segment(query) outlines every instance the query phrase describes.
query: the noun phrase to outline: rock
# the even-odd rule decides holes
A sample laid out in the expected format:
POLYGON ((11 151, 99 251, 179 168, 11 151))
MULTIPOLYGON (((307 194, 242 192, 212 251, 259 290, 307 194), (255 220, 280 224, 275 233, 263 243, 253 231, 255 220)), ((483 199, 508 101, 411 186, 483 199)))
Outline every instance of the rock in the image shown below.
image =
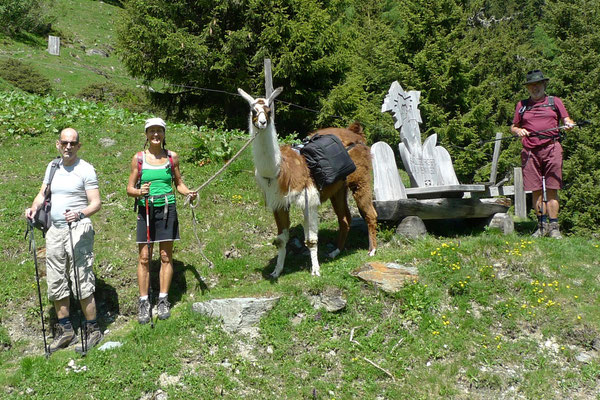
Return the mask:
POLYGON ((310 295, 309 299, 312 305, 315 309, 319 309, 323 308, 329 312, 336 312, 345 308, 348 301, 342 298, 342 292, 338 289, 329 289, 318 295, 310 295))
POLYGON ((408 216, 403 219, 398 226, 396 230, 396 234, 403 237, 411 239, 417 239, 425 237, 427 233, 427 230, 424 223, 422 219, 416 216, 408 216))
POLYGON ((495 228, 500 230, 504 234, 510 234, 514 232, 514 222, 512 218, 509 214, 505 213, 497 213, 490 217, 488 224, 488 228, 495 228))
POLYGON ((393 293, 399 291, 404 285, 406 281, 411 282, 419 279, 418 270, 414 267, 408 267, 393 263, 370 262, 351 272, 351 275, 359 278, 364 281, 373 283, 384 291, 393 293))
POLYGON ((109 54, 106 52, 102 50, 98 49, 89 49, 85 51, 87 55, 98 55, 104 57, 109 57, 109 54))
POLYGON ((106 342, 98 348, 98 350, 103 351, 109 350, 111 349, 118 348, 122 346, 122 343, 118 342, 110 341, 108 342, 106 342))
POLYGON ((192 307, 193 311, 213 317, 219 317, 223 322, 223 327, 227 332, 232 333, 238 332, 251 327, 257 325, 263 315, 271 309, 278 301, 279 297, 271 298, 243 298, 217 299, 204 302, 194 303, 192 307))
POLYGON ((100 144, 104 147, 108 147, 112 146, 116 144, 116 142, 114 139, 110 138, 101 138, 99 141, 100 144))
POLYGON ((178 376, 173 376, 169 375, 166 373, 162 373, 159 378, 159 383, 160 387, 172 386, 173 385, 178 384, 181 378, 178 376))
POLYGON ((581 362, 582 363, 588 363, 594 358, 590 354, 586 352, 582 352, 575 357, 577 361, 581 362))

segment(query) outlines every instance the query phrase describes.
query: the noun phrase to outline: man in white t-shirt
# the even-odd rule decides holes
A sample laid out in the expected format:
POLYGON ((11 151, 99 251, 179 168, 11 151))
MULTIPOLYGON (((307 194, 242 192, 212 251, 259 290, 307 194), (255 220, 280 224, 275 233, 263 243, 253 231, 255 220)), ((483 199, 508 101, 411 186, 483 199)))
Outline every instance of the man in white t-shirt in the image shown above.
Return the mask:
MULTIPOLYGON (((74 350, 79 352, 86 351, 97 344, 103 337, 97 321, 95 298, 95 277, 93 271, 94 256, 93 251, 94 233, 90 217, 101 208, 101 203, 96 173, 92 165, 81 159, 76 155, 81 146, 78 132, 70 127, 62 130, 56 146, 62 158, 50 184, 52 199, 51 217, 52 225, 46 235, 46 261, 48 292, 48 298, 53 301, 58 320, 58 331, 49 347, 50 353, 74 344, 78 341, 70 319, 69 279, 74 297, 79 299, 86 320, 85 329, 87 348, 83 349, 83 343, 74 350), (76 290, 73 263, 77 269, 79 282, 80 298, 76 290), (70 235, 72 237, 74 257, 72 251, 70 235)), ((30 208, 25 210, 25 217, 31 219, 43 202, 45 189, 49 182, 51 163, 47 167, 43 183, 30 208)))

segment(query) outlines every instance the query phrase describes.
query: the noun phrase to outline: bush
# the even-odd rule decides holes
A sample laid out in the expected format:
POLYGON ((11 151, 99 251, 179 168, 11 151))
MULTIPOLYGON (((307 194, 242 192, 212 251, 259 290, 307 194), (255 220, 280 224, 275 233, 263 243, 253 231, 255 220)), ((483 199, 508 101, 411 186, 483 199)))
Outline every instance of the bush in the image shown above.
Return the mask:
POLYGON ((50 32, 54 18, 46 11, 52 8, 50 0, 3 0, 0 4, 0 27, 7 35, 12 36, 23 31, 40 35, 44 35, 50 32))
POLYGON ((133 112, 141 113, 154 111, 151 105, 148 97, 144 91, 124 88, 118 86, 111 82, 93 83, 83 88, 76 96, 88 101, 102 102, 108 105, 127 109, 133 112))
POLYGON ((52 88, 50 81, 45 77, 39 73, 32 67, 18 60, 12 59, 8 59, 4 61, 0 61, 0 77, 11 83, 16 87, 27 92, 40 95, 45 95, 51 93, 52 88))

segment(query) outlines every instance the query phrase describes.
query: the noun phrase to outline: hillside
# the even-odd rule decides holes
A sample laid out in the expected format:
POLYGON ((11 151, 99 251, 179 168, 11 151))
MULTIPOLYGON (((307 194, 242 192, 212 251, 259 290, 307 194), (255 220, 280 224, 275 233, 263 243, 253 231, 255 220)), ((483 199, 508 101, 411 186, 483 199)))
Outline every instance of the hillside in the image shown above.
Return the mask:
MULTIPOLYGON (((96 232, 96 270, 101 327, 107 330, 105 341, 120 341, 124 346, 107 352, 92 351, 82 360, 71 350, 56 353, 47 361, 43 356, 32 258, 23 239, 24 221, 19 217, 37 191, 42 172, 53 152, 54 134, 22 135, 4 136, 1 161, 3 218, 0 230, 0 252, 5 270, 0 294, 1 384, 5 398, 60 398, 75 396, 110 398, 117 392, 133 400, 162 389, 171 398, 212 398, 219 395, 235 398, 307 398, 316 392, 316 398, 566 398, 591 399, 599 389, 600 365, 597 352, 599 334, 598 297, 598 243, 573 236, 561 241, 529 238, 531 225, 519 225, 521 232, 504 237, 493 231, 462 231, 413 242, 396 239, 390 227, 379 226, 380 248, 374 260, 409 265, 419 269, 420 279, 391 296, 348 275, 368 260, 366 236, 359 227, 351 230, 348 247, 335 261, 321 258, 323 277, 313 279, 309 272, 309 258, 299 249, 290 251, 283 275, 276 282, 266 279, 274 266, 273 223, 255 187, 249 151, 201 194, 196 216, 204 253, 215 263, 211 269, 199 255, 189 211, 180 205, 182 240, 175 245, 175 277, 170 295, 175 308, 172 317, 152 328, 136 324, 136 297, 134 219, 130 200, 124 195, 130 158, 143 144, 142 117, 68 99, 43 100, 32 95, 2 95, 0 112, 18 115, 32 122, 60 110, 70 117, 60 122, 80 129, 83 145, 80 155, 97 167, 104 207, 93 219, 96 232), (191 305, 198 300, 250 296, 280 296, 279 304, 261 321, 259 333, 253 336, 223 334, 218 322, 192 313, 191 305), (338 290, 348 304, 339 314, 313 309, 308 296, 338 290)), ((214 174, 223 162, 211 162, 201 167, 191 157, 198 128, 174 124, 167 130, 170 147, 181 153, 183 175, 192 188, 214 174)), ((335 234, 336 226, 328 205, 322 207, 320 257, 335 234)), ((300 215, 294 213, 292 236, 301 238, 300 215)), ((45 313, 52 318, 52 307, 45 301, 45 313)), ((242 141, 229 139, 237 149, 242 141)), ((228 132, 213 132, 217 137, 228 132)))

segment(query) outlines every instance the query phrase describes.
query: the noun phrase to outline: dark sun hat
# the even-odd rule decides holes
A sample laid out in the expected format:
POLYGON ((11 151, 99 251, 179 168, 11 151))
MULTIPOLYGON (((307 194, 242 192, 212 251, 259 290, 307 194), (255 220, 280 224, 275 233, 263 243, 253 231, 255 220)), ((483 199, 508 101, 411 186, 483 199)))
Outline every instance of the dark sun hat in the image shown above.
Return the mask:
POLYGON ((550 79, 545 77, 544 76, 541 70, 533 70, 528 72, 526 76, 526 81, 522 84, 525 85, 542 81, 547 81, 550 79))

